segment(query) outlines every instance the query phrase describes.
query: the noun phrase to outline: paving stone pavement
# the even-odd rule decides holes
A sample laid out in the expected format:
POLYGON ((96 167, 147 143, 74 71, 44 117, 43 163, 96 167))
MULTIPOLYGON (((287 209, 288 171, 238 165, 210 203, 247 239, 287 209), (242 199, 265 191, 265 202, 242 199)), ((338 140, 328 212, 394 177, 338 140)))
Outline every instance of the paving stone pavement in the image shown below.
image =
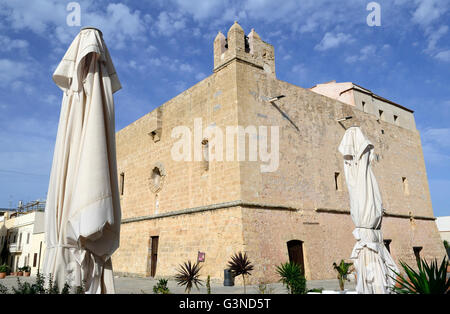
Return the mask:
MULTIPOLYGON (((116 293, 121 294, 153 294, 153 287, 157 282, 158 280, 151 278, 116 277, 114 279, 115 283, 116 293)), ((212 294, 243 294, 244 290, 243 286, 224 287, 222 283, 216 282, 211 282, 211 290, 212 294)), ((326 290, 339 290, 338 279, 333 280, 319 280, 307 281, 307 289, 322 288, 326 290)), ((17 287, 17 277, 22 282, 34 283, 36 277, 24 277, 8 276, 4 279, 0 279, 0 283, 10 289, 14 286, 17 287)), ((275 294, 286 294, 287 292, 286 288, 280 283, 267 284, 266 293, 275 294)), ((172 294, 185 294, 184 287, 178 286, 174 280, 169 280, 168 286, 172 294)), ((260 293, 257 285, 251 285, 246 288, 248 294, 258 294, 260 293)), ((207 294, 206 286, 200 286, 198 291, 194 286, 191 292, 193 294, 207 294)), ((345 288, 349 290, 355 290, 355 283, 351 281, 346 283, 345 288)))

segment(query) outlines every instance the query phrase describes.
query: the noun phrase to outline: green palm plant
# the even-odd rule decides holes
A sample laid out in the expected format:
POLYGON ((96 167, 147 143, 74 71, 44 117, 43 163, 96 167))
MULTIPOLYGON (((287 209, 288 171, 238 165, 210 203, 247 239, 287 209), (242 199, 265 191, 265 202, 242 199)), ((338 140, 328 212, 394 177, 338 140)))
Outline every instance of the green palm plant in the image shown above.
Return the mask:
POLYGON ((353 270, 352 265, 354 264, 352 263, 347 263, 343 260, 342 259, 339 265, 338 265, 335 263, 333 263, 333 268, 338 272, 338 276, 337 277, 339 281, 339 284, 341 291, 344 291, 345 281, 347 279, 347 275, 351 273, 353 270))
POLYGON ((290 294, 304 294, 306 291, 306 280, 303 274, 301 267, 297 264, 293 262, 287 262, 276 267, 276 270, 281 279, 280 280, 287 288, 290 294))
POLYGON ((198 263, 192 264, 191 261, 189 261, 179 265, 175 279, 178 285, 182 286, 186 286, 185 290, 189 295, 194 284, 198 290, 199 289, 198 285, 203 285, 201 280, 199 278, 199 273, 202 267, 198 263))
POLYGON ((424 259, 417 259, 417 263, 418 273, 408 265, 402 261, 399 262, 406 275, 406 277, 394 271, 397 277, 398 278, 394 278, 397 284, 393 289, 393 291, 399 294, 450 294, 450 278, 447 278, 447 268, 449 263, 445 256, 438 268, 438 259, 434 259, 430 264, 424 259))
POLYGON ((245 276, 249 276, 254 267, 251 263, 246 253, 243 256, 242 252, 240 252, 231 257, 231 261, 228 262, 228 266, 232 273, 234 277, 241 275, 243 280, 244 290, 244 295, 246 292, 246 285, 245 276))

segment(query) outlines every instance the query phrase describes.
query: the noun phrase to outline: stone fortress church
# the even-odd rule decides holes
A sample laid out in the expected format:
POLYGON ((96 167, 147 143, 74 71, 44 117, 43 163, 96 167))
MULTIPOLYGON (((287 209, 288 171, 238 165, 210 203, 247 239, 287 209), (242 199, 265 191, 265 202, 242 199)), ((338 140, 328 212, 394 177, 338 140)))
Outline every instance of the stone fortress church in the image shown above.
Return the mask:
MULTIPOLYGON (((120 249, 113 255, 113 266, 116 273, 129 276, 173 277, 180 263, 190 260, 194 262, 204 252, 201 275, 223 282, 224 271, 231 256, 238 251, 246 252, 255 267, 249 279, 252 283, 279 281, 274 267, 290 260, 301 264, 308 280, 336 278, 332 263, 349 258, 355 242, 352 233, 354 226, 350 216, 349 201, 343 170, 343 159, 337 149, 347 127, 358 125, 375 146, 376 159, 373 169, 378 181, 386 211, 382 227, 385 243, 396 262, 400 259, 414 265, 416 256, 441 259, 445 252, 435 224, 420 137, 415 125, 413 111, 377 95, 355 84, 330 82, 307 89, 278 80, 276 76, 274 46, 264 42, 254 30, 247 36, 237 22, 229 30, 227 38, 219 32, 214 42, 214 65, 213 74, 120 131, 116 133, 117 154, 122 216, 120 249), (202 118, 203 127, 214 125, 224 130, 229 126, 279 126, 279 168, 273 172, 260 172, 261 161, 238 161, 174 161, 170 150, 179 139, 170 136, 176 126, 186 126, 193 130, 195 118, 202 118), (340 122, 336 121, 349 116, 353 118, 340 122)), ((207 146, 208 139, 200 138, 201 145, 207 146)))

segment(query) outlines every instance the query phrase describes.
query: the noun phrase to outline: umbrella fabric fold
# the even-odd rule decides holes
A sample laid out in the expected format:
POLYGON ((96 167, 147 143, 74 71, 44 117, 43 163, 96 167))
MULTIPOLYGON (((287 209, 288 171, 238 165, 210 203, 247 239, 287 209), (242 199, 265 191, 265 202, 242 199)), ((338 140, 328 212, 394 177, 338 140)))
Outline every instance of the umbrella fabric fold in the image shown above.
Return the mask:
POLYGON ((339 151, 344 157, 344 171, 349 192, 351 216, 355 226, 353 234, 357 242, 354 247, 351 255, 357 274, 357 280, 356 291, 361 294, 384 294, 391 293, 391 289, 395 283, 395 273, 398 269, 390 254, 384 244, 381 228, 383 212, 382 200, 378 185, 371 166, 374 156, 373 152, 374 146, 365 136, 359 127, 351 127, 346 131, 339 147, 339 151))
POLYGON ((53 81, 64 91, 48 191, 45 214, 47 247, 42 270, 46 276, 51 275, 61 289, 65 282, 73 286, 84 286, 87 293, 114 293, 111 257, 119 245, 121 213, 118 186, 115 139, 115 119, 113 93, 121 88, 117 75, 107 48, 99 31, 95 29, 84 29, 75 38, 53 75, 53 81))

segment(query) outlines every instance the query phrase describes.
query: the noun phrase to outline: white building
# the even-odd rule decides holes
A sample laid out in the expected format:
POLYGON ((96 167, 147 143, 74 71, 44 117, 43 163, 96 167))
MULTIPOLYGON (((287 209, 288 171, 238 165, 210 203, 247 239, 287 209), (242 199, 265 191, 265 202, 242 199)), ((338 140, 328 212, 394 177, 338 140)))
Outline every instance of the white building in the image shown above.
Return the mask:
POLYGON ((4 216, 4 224, 7 230, 7 240, 6 242, 9 247, 9 255, 6 263, 11 267, 11 271, 14 272, 18 271, 18 268, 25 266, 30 266, 32 275, 36 275, 41 268, 43 260, 45 246, 44 211, 32 211, 25 213, 15 213, 4 216))
POLYGON ((437 217, 436 222, 441 238, 444 242, 445 239, 450 245, 450 216, 445 216, 441 217, 437 217))

